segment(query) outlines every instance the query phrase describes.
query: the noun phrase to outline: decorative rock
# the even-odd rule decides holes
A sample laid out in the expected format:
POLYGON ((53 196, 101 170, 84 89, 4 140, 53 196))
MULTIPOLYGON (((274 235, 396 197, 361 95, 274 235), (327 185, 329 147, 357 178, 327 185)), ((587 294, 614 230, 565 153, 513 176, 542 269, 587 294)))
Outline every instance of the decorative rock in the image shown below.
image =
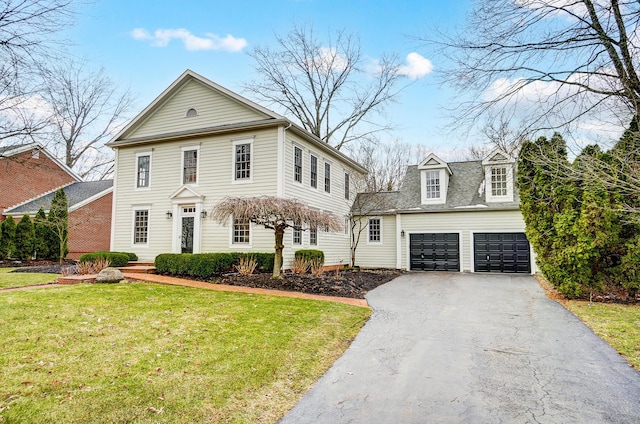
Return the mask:
POLYGON ((120 270, 116 268, 108 267, 99 272, 96 278, 96 283, 117 283, 125 278, 124 277, 120 270))

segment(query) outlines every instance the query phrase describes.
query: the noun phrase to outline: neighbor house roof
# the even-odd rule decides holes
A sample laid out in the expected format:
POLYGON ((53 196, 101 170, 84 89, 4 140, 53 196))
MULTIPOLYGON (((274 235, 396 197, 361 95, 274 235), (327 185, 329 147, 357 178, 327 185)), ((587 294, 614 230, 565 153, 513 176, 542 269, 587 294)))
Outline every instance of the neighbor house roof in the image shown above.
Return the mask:
MULTIPOLYGON (((113 180, 104 180, 100 181, 76 182, 66 186, 63 189, 67 197, 70 212, 90 202, 107 194, 113 190, 113 180)), ((4 211, 4 215, 12 215, 35 214, 42 206, 46 212, 50 208, 55 192, 53 191, 36 198, 11 208, 4 211)))
POLYGON ((36 149, 45 154, 48 158, 54 162, 63 170, 68 173, 71 177, 77 181, 82 181, 82 178, 78 175, 69 167, 49 152, 44 146, 37 142, 30 142, 32 143, 12 144, 10 145, 0 146, 0 158, 6 158, 36 149))

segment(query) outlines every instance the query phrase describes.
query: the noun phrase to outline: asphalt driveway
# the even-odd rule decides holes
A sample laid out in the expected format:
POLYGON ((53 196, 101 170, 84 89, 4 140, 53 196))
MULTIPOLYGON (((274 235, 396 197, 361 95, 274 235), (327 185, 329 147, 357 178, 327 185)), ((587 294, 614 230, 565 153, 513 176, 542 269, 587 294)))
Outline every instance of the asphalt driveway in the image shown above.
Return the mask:
POLYGON ((281 423, 544 423, 623 423, 640 422, 640 374, 633 369, 611 348, 560 305, 548 299, 535 280, 528 276, 445 273, 412 273, 401 277, 370 292, 366 297, 375 312, 349 349, 317 383, 311 391, 282 419, 281 423))

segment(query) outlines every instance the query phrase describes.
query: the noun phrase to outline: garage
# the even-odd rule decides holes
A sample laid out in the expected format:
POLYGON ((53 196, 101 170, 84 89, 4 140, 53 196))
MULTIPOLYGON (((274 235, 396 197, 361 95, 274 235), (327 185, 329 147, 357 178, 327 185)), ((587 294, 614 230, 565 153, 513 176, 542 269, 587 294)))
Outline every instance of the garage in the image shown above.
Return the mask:
POLYGON ((530 245, 524 233, 474 233, 474 272, 531 273, 530 245))
POLYGON ((459 233, 416 233, 410 235, 410 270, 436 271, 460 271, 459 237, 459 233))

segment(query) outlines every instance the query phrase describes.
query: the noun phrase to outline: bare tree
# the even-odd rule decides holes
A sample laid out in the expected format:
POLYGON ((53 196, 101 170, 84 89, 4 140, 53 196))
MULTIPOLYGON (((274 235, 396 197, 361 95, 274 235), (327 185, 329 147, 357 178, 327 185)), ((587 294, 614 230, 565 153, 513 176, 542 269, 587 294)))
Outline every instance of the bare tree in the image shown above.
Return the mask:
POLYGON ((294 199, 289 199, 266 196, 261 197, 244 197, 226 198, 215 206, 211 215, 213 219, 224 225, 228 223, 231 216, 234 221, 245 222, 251 222, 273 230, 275 234, 275 254, 273 278, 280 278, 283 261, 282 252, 284 247, 283 240, 284 233, 287 228, 293 228, 299 230, 303 230, 311 228, 323 228, 333 231, 338 231, 342 229, 342 223, 335 215, 312 208, 294 199))
POLYGON ((445 80, 455 86, 471 100, 460 103, 454 112, 457 123, 474 124, 487 114, 525 123, 519 135, 529 135, 540 130, 589 130, 596 124, 608 123, 618 126, 626 126, 634 116, 640 116, 640 78, 637 71, 639 54, 640 2, 628 0, 576 0, 568 1, 546 0, 479 0, 469 16, 466 26, 456 34, 430 42, 441 48, 441 53, 452 61, 453 68, 444 72, 445 80))
POLYGON ((277 105, 298 119, 305 129, 338 149, 355 140, 372 138, 375 133, 391 128, 388 124, 382 123, 379 115, 387 104, 393 101, 398 92, 396 86, 401 76, 395 56, 384 56, 374 69, 367 69, 358 38, 344 30, 340 30, 325 44, 318 40, 312 28, 295 26, 285 37, 276 36, 277 48, 257 47, 248 54, 255 60, 255 69, 261 80, 245 83, 245 89, 266 104, 277 105))
POLYGON ((132 104, 132 99, 128 90, 120 90, 106 74, 103 68, 96 71, 87 69, 85 64, 72 61, 62 61, 45 71, 46 86, 43 94, 52 111, 51 124, 52 130, 50 146, 57 156, 63 158, 66 165, 74 169, 84 178, 102 179, 111 169, 113 159, 110 149, 105 149, 104 144, 124 123, 124 115, 132 104))
POLYGON ((37 94, 41 84, 38 71, 39 65, 58 51, 60 46, 54 34, 69 26, 74 16, 73 0, 5 0, 0 3, 0 144, 6 139, 10 138, 14 140, 25 136, 29 136, 40 130, 46 125, 48 116, 34 112, 34 104, 39 102, 37 94))

